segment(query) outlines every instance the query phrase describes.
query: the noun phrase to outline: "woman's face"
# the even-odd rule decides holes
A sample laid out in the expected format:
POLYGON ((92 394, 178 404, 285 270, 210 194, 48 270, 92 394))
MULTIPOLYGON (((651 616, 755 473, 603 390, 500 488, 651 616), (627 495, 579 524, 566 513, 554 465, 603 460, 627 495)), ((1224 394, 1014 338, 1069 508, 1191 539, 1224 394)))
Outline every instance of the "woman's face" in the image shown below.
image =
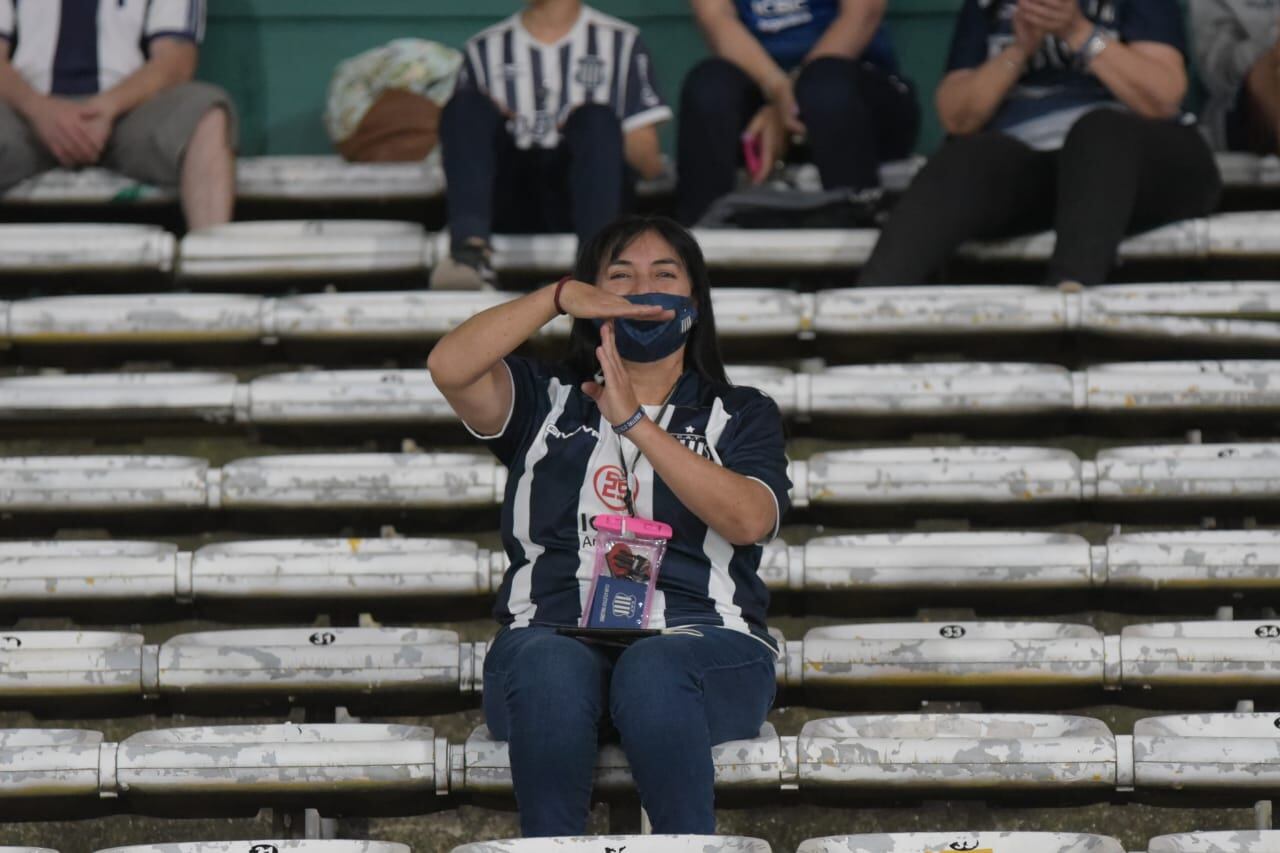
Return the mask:
POLYGON ((673 247, 656 232, 649 231, 641 234, 622 250, 617 259, 602 270, 597 285, 610 293, 622 296, 659 292, 691 297, 692 287, 685 265, 673 247))

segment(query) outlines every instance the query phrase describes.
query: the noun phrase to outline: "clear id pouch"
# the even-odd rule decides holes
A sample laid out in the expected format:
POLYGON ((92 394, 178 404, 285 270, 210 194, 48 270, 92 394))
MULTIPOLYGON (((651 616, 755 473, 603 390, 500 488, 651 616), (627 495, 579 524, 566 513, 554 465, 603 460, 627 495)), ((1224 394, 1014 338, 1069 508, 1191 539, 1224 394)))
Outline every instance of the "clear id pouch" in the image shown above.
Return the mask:
POLYGON ((646 519, 614 515, 596 515, 591 522, 597 531, 591 587, 579 626, 585 628, 642 629, 648 626, 653 595, 662 561, 673 530, 667 524, 646 519))

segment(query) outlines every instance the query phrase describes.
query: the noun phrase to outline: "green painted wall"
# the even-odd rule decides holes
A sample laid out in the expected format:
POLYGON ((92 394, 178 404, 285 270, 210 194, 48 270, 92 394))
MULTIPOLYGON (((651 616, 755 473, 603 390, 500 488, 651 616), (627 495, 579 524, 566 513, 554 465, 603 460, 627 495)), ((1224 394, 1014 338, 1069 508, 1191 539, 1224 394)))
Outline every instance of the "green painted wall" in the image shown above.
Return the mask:
MULTIPOLYGON (((520 0, 214 0, 210 4, 208 34, 201 61, 201 76, 227 87, 237 102, 243 119, 242 154, 324 153, 331 149, 320 118, 331 70, 343 59, 397 37, 423 37, 459 47, 469 35, 520 8, 520 0)), ((891 0, 889 17, 902 62, 919 87, 926 121, 919 150, 931 152, 940 136, 932 108, 932 92, 941 73, 957 0, 891 0)), ((683 74, 706 53, 691 19, 687 0, 594 0, 595 7, 640 25, 656 60, 659 83, 669 100, 675 101, 683 74)), ((665 144, 671 149, 671 128, 667 126, 665 144)))

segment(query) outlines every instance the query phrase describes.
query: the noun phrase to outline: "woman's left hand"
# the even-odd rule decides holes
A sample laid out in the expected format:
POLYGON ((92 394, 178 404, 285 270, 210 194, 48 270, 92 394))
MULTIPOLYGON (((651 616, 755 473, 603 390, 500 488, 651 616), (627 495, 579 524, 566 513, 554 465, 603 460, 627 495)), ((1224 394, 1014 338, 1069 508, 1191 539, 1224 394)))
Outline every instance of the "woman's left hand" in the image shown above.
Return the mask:
POLYGON ((591 381, 582 383, 582 390, 595 401, 605 419, 613 426, 619 425, 632 416, 640 406, 629 376, 616 349, 612 321, 607 321, 600 329, 601 344, 595 351, 603 373, 604 385, 591 381))

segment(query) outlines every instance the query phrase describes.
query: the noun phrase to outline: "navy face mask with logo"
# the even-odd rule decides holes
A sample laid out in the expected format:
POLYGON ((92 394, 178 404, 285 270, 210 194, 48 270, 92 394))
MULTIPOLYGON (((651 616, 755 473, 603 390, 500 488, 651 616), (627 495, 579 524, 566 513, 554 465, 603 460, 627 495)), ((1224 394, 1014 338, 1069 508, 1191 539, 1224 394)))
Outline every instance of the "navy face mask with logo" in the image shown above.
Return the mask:
MULTIPOLYGON (((638 305, 656 305, 674 312, 675 316, 669 320, 649 321, 621 318, 614 320, 615 341, 619 356, 628 361, 646 363, 656 361, 674 353, 685 343, 697 317, 697 308, 689 297, 664 293, 645 293, 625 297, 630 303, 638 305)), ((597 329, 603 327, 604 320, 597 318, 594 322, 597 329)))

